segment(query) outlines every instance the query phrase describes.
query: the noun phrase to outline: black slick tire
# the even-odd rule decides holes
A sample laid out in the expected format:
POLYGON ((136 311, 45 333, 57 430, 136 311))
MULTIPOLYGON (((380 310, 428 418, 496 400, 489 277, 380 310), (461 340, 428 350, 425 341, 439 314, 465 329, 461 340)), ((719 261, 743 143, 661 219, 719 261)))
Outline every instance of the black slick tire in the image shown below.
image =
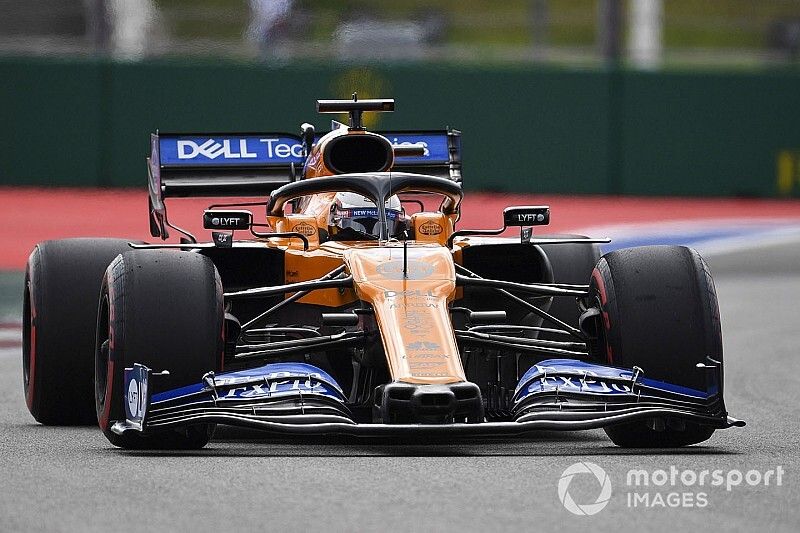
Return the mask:
POLYGON ((222 370, 224 348, 222 284, 216 268, 209 258, 193 252, 158 249, 132 251, 117 257, 109 266, 103 281, 97 318, 97 333, 95 359, 95 395, 98 424, 109 441, 116 446, 133 449, 197 449, 206 445, 213 433, 213 425, 201 424, 146 436, 130 433, 119 435, 111 431, 113 422, 125 419, 123 381, 124 369, 138 362, 157 372, 168 370, 170 375, 154 377, 150 385, 153 394, 200 382, 204 373, 222 370))
MULTIPOLYGON (((706 389, 706 371, 697 368, 698 363, 708 363, 710 358, 721 365, 723 361, 720 318, 715 287, 707 265, 696 251, 682 246, 645 246, 614 251, 603 256, 592 273, 590 292, 601 312, 598 342, 593 344, 594 356, 612 365, 627 368, 640 367, 646 377, 701 391, 706 389)), ((675 447, 706 441, 715 430, 711 427, 691 423, 679 424, 665 424, 645 420, 608 427, 606 432, 614 443, 623 447, 675 447)))

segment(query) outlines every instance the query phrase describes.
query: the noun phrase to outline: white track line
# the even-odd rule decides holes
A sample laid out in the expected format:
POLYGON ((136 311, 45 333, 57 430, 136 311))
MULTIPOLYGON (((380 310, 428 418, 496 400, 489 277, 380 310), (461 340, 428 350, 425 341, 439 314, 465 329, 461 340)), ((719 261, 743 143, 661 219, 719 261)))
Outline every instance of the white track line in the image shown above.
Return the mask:
POLYGON ((660 242, 674 244, 685 244, 695 248, 705 256, 719 255, 756 249, 781 244, 791 245, 800 243, 800 219, 752 219, 743 221, 738 219, 712 219, 708 220, 685 220, 597 226, 581 229, 577 233, 595 237, 611 237, 613 246, 614 241, 625 241, 625 246, 634 246, 640 244, 656 244, 660 242), (702 235, 719 231, 720 235, 706 237, 702 235), (734 233, 734 235, 725 235, 725 233, 734 233))
POLYGON ((17 354, 22 343, 22 332, 21 323, 10 322, 6 321, 0 321, 0 356, 6 355, 5 352, 9 352, 17 354))
POLYGON ((21 340, 21 327, 17 327, 15 328, 0 328, 0 342, 4 341, 15 340, 21 340))
POLYGON ((20 347, 6 348, 0 348, 0 360, 5 359, 15 359, 21 356, 21 345, 20 347))

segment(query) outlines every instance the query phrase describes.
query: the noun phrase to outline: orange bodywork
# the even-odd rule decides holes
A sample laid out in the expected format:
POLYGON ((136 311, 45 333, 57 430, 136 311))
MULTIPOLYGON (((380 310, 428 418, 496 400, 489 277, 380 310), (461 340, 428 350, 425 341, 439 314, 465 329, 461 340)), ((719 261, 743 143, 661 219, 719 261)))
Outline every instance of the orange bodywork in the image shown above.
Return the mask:
POLYGON ((291 283, 316 279, 344 264, 353 277, 354 289, 325 289, 312 292, 300 299, 299 303, 312 304, 337 308, 362 300, 372 306, 381 336, 392 380, 420 384, 424 383, 437 384, 466 381, 451 323, 448 305, 456 295, 455 274, 452 252, 439 244, 410 242, 406 249, 399 243, 344 243, 333 241, 322 244, 318 249, 306 251, 285 247, 285 282, 291 283))
POLYGON ((372 304, 380 331, 392 379, 409 383, 452 383, 466 380, 451 324, 448 305, 455 291, 455 273, 452 256, 448 250, 437 245, 409 245, 405 251, 403 245, 395 244, 378 247, 351 248, 345 252, 345 260, 352 274, 356 291, 360 299, 372 304))
MULTIPOLYGON (((451 322, 448 304, 456 296, 455 273, 453 253, 446 246, 457 218, 437 212, 418 212, 410 218, 417 240, 407 242, 405 249, 401 242, 364 242, 320 241, 320 231, 327 231, 328 217, 336 193, 326 193, 300 198, 298 213, 268 217, 268 222, 276 233, 299 232, 308 238, 308 250, 304 250, 302 240, 295 238, 269 238, 266 245, 283 249, 285 260, 285 283, 292 283, 318 279, 343 264, 353 279, 355 289, 329 289, 313 291, 297 302, 332 307, 342 307, 362 300, 372 306, 380 333, 392 380, 416 384, 446 384, 466 381, 451 322)), ((367 132, 342 128, 325 135, 314 147, 308 158, 304 174, 306 178, 330 176, 336 173, 326 167, 322 156, 327 142, 342 135, 375 135, 367 132)))

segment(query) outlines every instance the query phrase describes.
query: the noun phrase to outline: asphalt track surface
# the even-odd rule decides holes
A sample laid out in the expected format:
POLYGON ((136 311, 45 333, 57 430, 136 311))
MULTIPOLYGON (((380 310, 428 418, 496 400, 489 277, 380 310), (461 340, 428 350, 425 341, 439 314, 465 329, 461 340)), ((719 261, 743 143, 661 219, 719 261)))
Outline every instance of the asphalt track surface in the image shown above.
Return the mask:
MULTIPOLYGON (((731 415, 748 421, 747 427, 719 431, 705 444, 676 450, 625 450, 614 447, 601 431, 541 434, 524 439, 447 443, 345 440, 268 440, 254 433, 228 429, 220 432, 205 450, 190 453, 128 452, 113 448, 95 427, 45 427, 37 424, 27 412, 22 394, 20 349, 12 337, 19 333, 1 323, 19 310, 20 273, 0 273, 0 391, 0 471, 5 488, 0 495, 0 531, 316 531, 406 531, 641 530, 645 531, 738 530, 795 531, 800 520, 799 452, 800 448, 800 329, 796 320, 800 292, 800 239, 758 248, 716 253, 708 258, 715 277, 721 305, 726 363, 726 402, 731 415), (566 468, 577 462, 592 462, 607 471, 613 492, 606 507, 593 516, 576 516, 566 511, 558 496, 558 482, 566 468), (673 465, 678 473, 720 470, 734 482, 735 472, 783 470, 780 487, 774 474, 769 485, 721 487, 677 484, 636 488, 626 485, 628 470, 669 471, 673 465), (630 505, 634 493, 647 496, 655 506, 630 505), (683 505, 671 508, 675 501, 675 492, 683 505), (659 506, 657 494, 666 501, 659 506)), ((575 475, 568 492, 578 504, 594 503, 601 486, 592 475, 575 475)))

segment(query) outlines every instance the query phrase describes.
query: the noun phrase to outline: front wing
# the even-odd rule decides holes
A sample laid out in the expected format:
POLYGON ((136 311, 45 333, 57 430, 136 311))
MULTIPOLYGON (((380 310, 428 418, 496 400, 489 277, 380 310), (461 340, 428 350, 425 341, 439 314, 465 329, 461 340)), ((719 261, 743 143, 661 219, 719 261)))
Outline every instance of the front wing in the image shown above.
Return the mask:
POLYGON ((222 424, 257 429, 274 434, 372 436, 450 436, 486 437, 522 435, 542 430, 577 430, 594 429, 632 421, 658 418, 702 424, 718 429, 745 425, 742 421, 728 417, 723 401, 719 367, 710 362, 705 368, 708 374, 707 391, 690 389, 642 377, 640 369, 628 370, 567 359, 546 360, 531 368, 520 380, 513 397, 512 421, 494 422, 434 424, 387 424, 355 422, 347 405, 347 398, 334 379, 319 368, 303 363, 275 363, 252 369, 219 374, 207 373, 199 383, 157 394, 151 394, 150 383, 160 376, 139 363, 125 370, 126 420, 115 422, 111 431, 120 434, 134 432, 146 435, 197 424, 222 424))

